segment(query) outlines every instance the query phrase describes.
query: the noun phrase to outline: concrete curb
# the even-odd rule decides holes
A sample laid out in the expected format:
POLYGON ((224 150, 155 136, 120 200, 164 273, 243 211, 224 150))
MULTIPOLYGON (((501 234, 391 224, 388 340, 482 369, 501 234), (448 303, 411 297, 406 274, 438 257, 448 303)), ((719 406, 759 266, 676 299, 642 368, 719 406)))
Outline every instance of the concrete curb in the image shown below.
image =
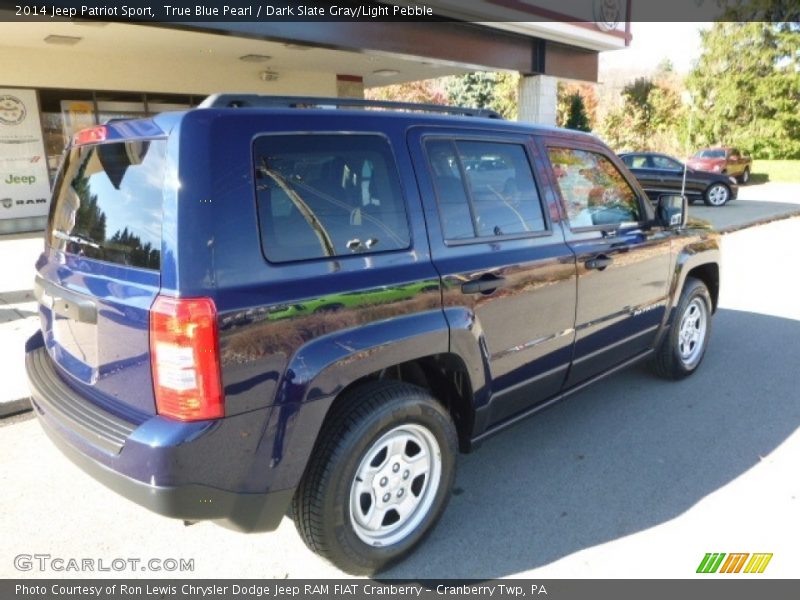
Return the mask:
POLYGON ((31 411, 32 407, 30 397, 26 397, 18 399, 0 402, 0 419, 31 411))

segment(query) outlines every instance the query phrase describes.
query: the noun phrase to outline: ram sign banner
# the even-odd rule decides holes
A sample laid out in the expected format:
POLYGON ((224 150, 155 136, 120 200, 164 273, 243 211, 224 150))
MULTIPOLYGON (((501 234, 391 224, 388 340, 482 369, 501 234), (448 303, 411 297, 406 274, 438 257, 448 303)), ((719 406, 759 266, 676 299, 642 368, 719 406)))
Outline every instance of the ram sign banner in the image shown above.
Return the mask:
POLYGON ((0 88, 0 220, 28 217, 39 217, 47 215, 50 191, 38 104, 35 90, 11 89, 0 88))

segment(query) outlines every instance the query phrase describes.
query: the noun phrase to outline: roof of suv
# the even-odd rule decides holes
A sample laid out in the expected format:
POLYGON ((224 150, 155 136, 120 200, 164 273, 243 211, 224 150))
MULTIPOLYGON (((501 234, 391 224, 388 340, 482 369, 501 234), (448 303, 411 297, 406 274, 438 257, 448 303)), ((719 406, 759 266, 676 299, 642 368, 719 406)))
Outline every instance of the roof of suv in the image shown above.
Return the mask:
POLYGON ((217 94, 208 97, 199 105, 197 110, 252 111, 256 114, 291 114, 299 110, 307 111, 311 115, 323 115, 334 118, 385 119, 400 119, 408 121, 410 125, 421 123, 446 126, 468 126, 479 124, 483 127, 489 126, 494 129, 527 133, 536 132, 563 135, 597 142, 598 138, 592 134, 542 125, 504 120, 501 115, 492 110, 476 108, 345 98, 285 96, 264 96, 252 94, 217 94))
POLYGON ((409 127, 422 124, 430 126, 471 128, 477 125, 481 129, 523 134, 541 133, 596 143, 600 141, 594 134, 538 124, 505 120, 493 111, 483 109, 335 98, 285 97, 245 95, 216 95, 208 98, 197 107, 182 111, 163 113, 149 118, 126 120, 113 120, 104 125, 80 132, 75 136, 76 144, 164 136, 189 114, 212 113, 219 115, 246 113, 251 116, 297 115, 298 110, 315 117, 324 116, 334 120, 369 119, 373 121, 373 128, 382 120, 403 121, 409 127))

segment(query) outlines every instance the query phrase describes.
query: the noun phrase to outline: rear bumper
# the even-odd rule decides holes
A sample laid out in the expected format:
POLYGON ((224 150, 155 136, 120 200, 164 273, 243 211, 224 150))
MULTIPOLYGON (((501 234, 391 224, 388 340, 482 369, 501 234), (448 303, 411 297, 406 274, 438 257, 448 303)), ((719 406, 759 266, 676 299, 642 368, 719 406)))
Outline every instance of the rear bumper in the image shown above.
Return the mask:
MULTIPOLYGON (((163 516, 187 520, 217 520, 222 525, 242 531, 269 531, 277 528, 288 509, 294 489, 259 491, 226 489, 209 484, 199 477, 208 472, 210 478, 217 471, 252 473, 254 469, 228 464, 209 465, 206 461, 213 455, 221 463, 232 458, 230 449, 239 443, 237 458, 254 460, 249 445, 241 441, 244 429, 234 416, 226 428, 220 422, 192 424, 179 423, 156 417, 142 423, 132 423, 80 396, 61 379, 41 342, 39 334, 28 341, 26 349, 26 367, 34 410, 46 433, 65 456, 98 481, 130 500, 163 516)), ((245 415, 252 421, 256 415, 245 415)))
POLYGON ((126 498, 160 515, 189 521, 202 520, 217 520, 222 525, 244 532, 271 531, 278 527, 289 506, 294 490, 286 490, 262 494, 251 494, 231 492, 197 484, 168 487, 150 485, 119 473, 86 456, 68 443, 44 422, 42 427, 59 450, 75 464, 102 484, 126 498))

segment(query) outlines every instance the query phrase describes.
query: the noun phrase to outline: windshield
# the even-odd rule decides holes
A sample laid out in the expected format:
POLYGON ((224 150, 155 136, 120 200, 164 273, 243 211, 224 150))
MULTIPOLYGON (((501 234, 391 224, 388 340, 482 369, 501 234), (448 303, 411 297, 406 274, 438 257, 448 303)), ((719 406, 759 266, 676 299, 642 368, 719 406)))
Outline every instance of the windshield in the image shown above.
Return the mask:
POLYGON ((697 158, 725 158, 725 151, 722 149, 706 149, 698 152, 695 156, 697 158))

